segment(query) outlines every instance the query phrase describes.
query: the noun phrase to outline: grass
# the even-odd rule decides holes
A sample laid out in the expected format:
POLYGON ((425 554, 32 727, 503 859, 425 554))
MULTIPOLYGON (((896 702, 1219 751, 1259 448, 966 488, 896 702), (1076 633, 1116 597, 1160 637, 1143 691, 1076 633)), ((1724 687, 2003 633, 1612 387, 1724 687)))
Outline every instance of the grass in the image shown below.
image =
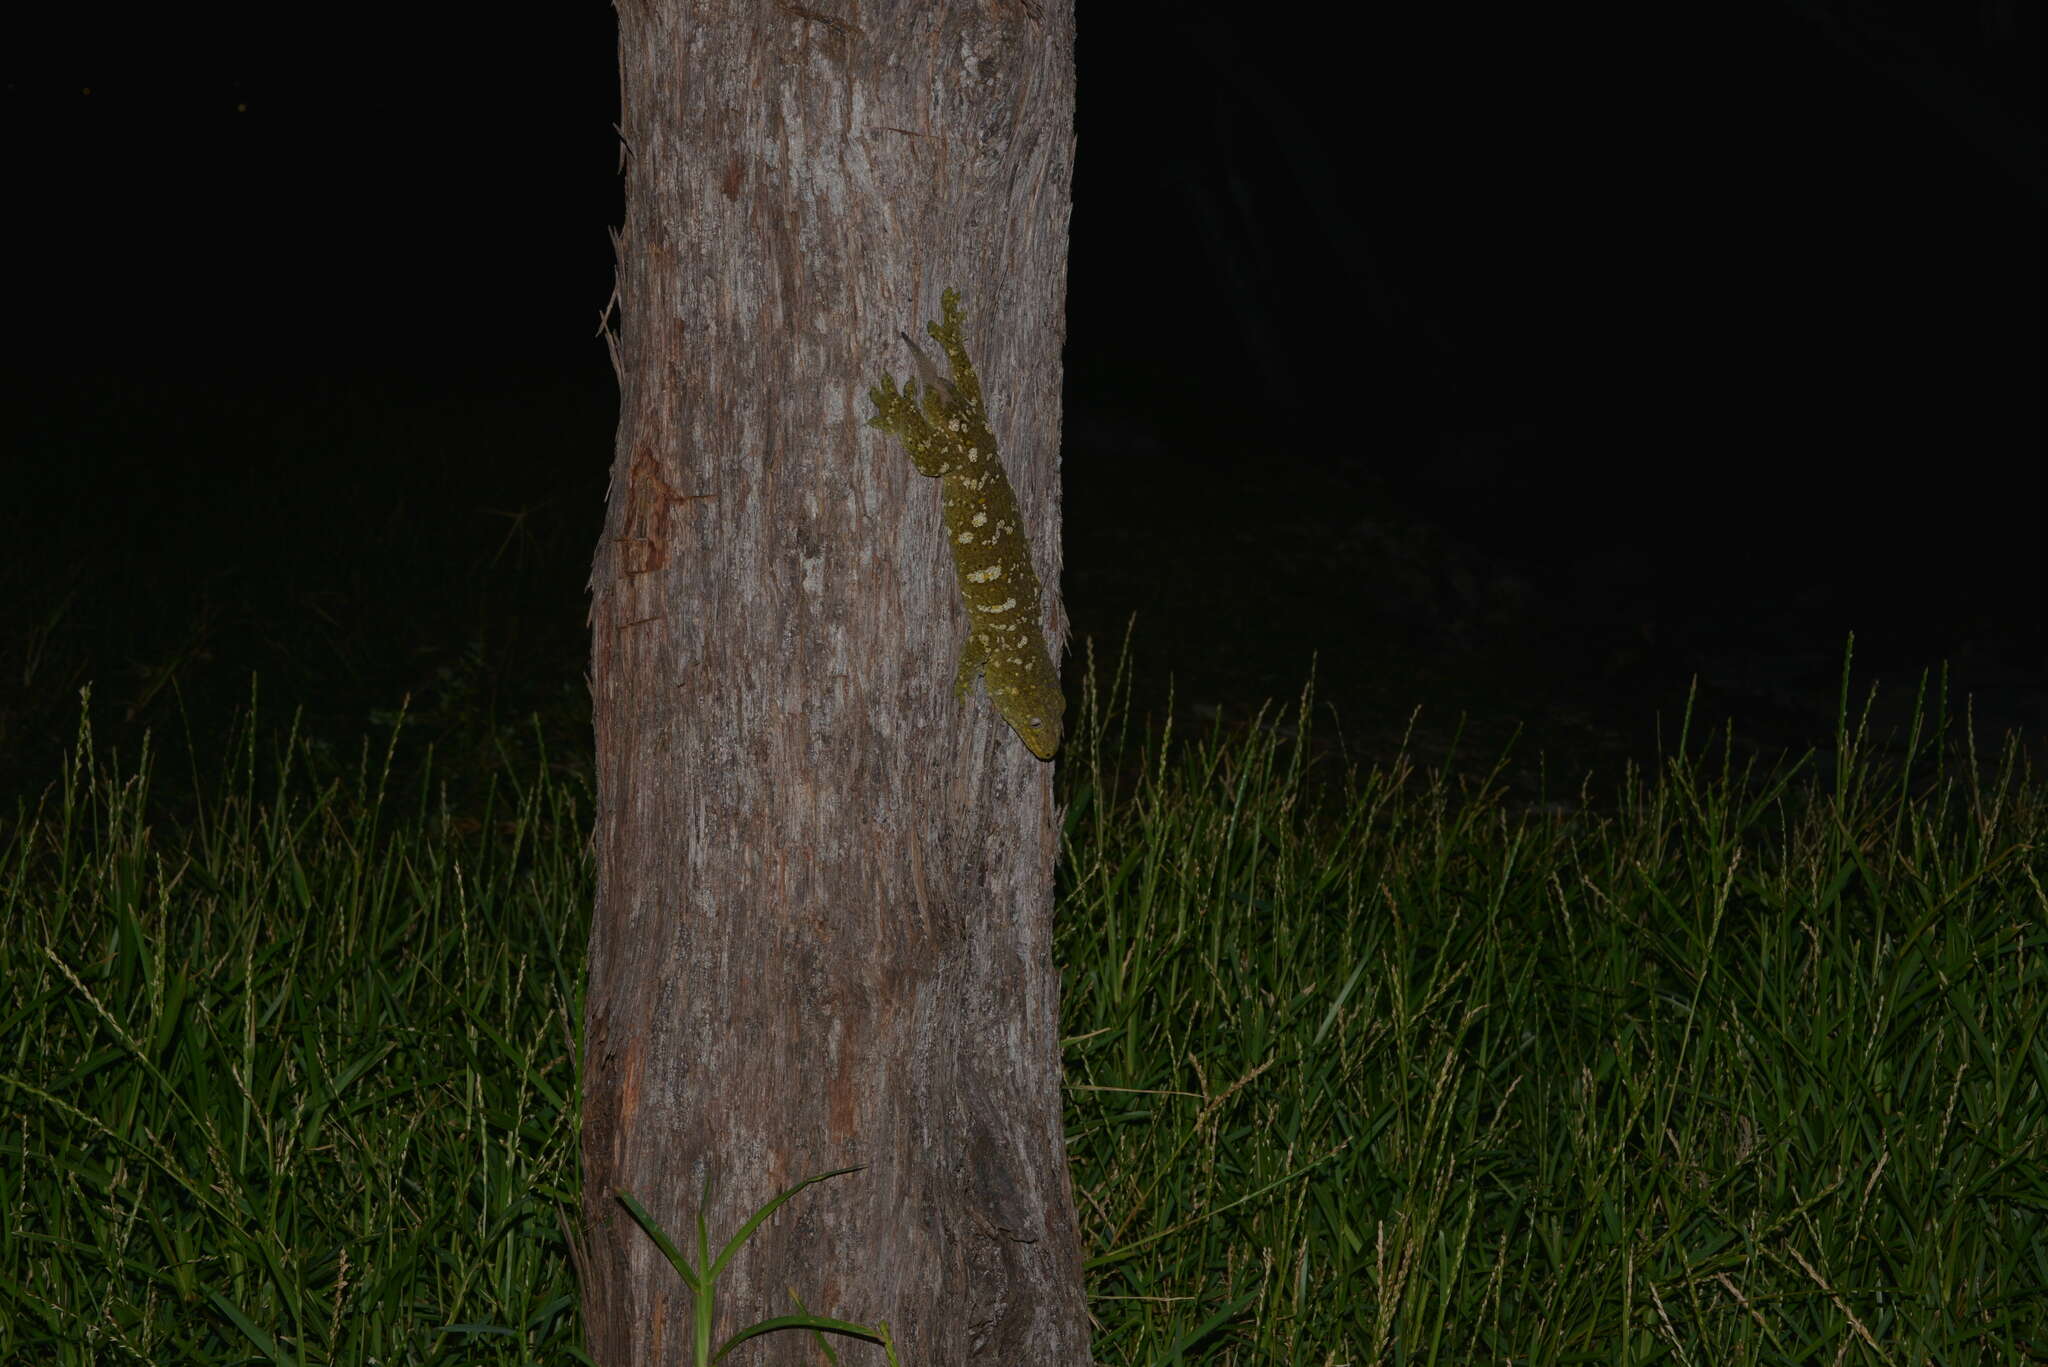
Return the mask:
MULTIPOLYGON (((1496 790, 1409 771, 1315 773, 1307 697, 1294 726, 1132 740, 1119 693, 1089 687, 1063 769, 1068 814, 1059 903, 1071 1151, 1102 1364, 2015 1364, 2048 1360, 2048 965, 2040 872, 2044 805, 2011 746, 1990 770, 1931 769, 1937 731, 1888 760, 1847 711, 1824 778, 1735 770, 1728 746, 1679 747, 1659 773, 1633 775, 1606 814, 1509 813, 1496 790)), ((589 879, 586 795, 535 749, 469 807, 449 808, 426 762, 404 792, 386 790, 395 741, 349 766, 292 737, 266 751, 249 724, 177 825, 153 824, 148 759, 102 762, 85 733, 61 783, 0 836, 0 1126, 0 1359, 8 1362, 547 1363, 579 1361, 573 1270, 561 1219, 576 1203, 576 1073, 589 879)))
POLYGON ((1489 796, 1374 774, 1317 812, 1294 744, 1270 729, 1188 747, 1180 763, 1153 762, 1119 798, 1098 754, 1084 753, 1062 901, 1070 1145, 1091 1242, 1090 1285, 1102 1362, 1157 1362, 1199 1338, 1201 1360, 1236 1363, 2020 1363, 2048 1357, 2048 969, 2040 876, 2041 796, 2012 765, 1969 785, 1864 768, 1870 736, 1843 727, 1827 791, 1678 754, 1654 785, 1637 776, 1611 819, 1511 818, 1489 796))
POLYGON ((703 1210, 710 1204, 711 1184, 707 1177, 700 1198, 696 1220, 696 1258, 694 1263, 635 1198, 623 1188, 614 1193, 638 1225, 653 1240, 692 1296, 692 1361, 696 1367, 710 1367, 748 1339, 772 1332, 810 1330, 829 1362, 836 1362, 836 1355, 822 1336, 827 1333, 870 1341, 882 1347, 889 1367, 900 1367, 886 1323, 871 1326, 817 1315, 809 1311, 792 1289, 797 1312, 768 1318, 739 1329, 714 1351, 711 1338, 716 1318, 716 1285, 719 1275, 759 1226, 783 1204, 810 1185, 861 1170, 858 1166, 829 1171, 800 1180, 759 1207, 713 1259, 703 1210))
POLYGON ((478 820, 461 821, 437 805, 431 785, 395 795, 366 748, 352 777, 313 787, 295 767, 318 749, 289 737, 265 765, 251 726, 233 751, 225 781, 184 828, 161 833, 149 823, 149 755, 128 772, 96 762, 87 732, 58 792, 6 831, 0 909, 12 931, 0 947, 0 1361, 30 1363, 511 1363, 576 1361, 576 1296, 558 1216, 576 1200, 576 1077, 589 876, 583 844, 588 807, 546 781, 486 798, 478 820))

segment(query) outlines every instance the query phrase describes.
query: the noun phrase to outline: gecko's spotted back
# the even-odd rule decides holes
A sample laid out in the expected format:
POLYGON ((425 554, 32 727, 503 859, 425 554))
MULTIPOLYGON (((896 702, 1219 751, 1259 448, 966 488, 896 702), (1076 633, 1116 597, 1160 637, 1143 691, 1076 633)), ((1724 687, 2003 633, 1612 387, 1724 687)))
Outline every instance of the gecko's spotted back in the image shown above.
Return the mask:
POLYGON ((997 710, 1041 760, 1053 757, 1062 737, 1064 701, 1041 627, 1043 595, 1013 490, 1001 464, 983 405, 979 381, 964 347, 958 298, 950 288, 942 297, 943 322, 928 325, 928 331, 946 354, 952 376, 945 379, 906 334, 923 381, 906 381, 900 393, 890 375, 869 393, 878 410, 869 425, 897 436, 921 474, 940 479, 943 521, 970 623, 956 678, 955 695, 964 695, 981 673, 997 710))

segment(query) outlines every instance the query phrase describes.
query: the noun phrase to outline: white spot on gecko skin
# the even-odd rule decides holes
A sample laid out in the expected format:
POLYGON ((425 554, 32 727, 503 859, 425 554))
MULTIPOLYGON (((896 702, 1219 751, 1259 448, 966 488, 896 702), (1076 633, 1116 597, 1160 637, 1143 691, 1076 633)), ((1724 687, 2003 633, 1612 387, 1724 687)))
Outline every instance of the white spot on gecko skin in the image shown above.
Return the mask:
POLYGON ((980 584, 991 582, 1002 577, 1003 569, 1002 565, 993 565, 988 567, 968 573, 967 578, 970 583, 980 584))
POLYGON ((986 525, 989 519, 985 511, 977 511, 973 516, 972 521, 972 525, 978 528, 986 525))
POLYGON ((956 538, 959 544, 972 544, 976 538, 974 532, 960 532, 956 538))

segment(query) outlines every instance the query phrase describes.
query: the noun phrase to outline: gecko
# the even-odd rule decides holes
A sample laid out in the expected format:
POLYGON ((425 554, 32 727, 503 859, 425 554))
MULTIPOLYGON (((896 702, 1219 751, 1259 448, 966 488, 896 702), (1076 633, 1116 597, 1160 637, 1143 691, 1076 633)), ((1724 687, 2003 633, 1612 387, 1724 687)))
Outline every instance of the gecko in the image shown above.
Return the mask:
POLYGON ((1061 742, 1064 700, 1041 626, 1042 593, 1013 489, 1002 465, 983 404, 981 386, 962 340, 962 313, 956 291, 947 288, 942 297, 943 322, 927 323, 927 332, 945 353, 952 376, 946 380, 908 334, 899 334, 911 348, 921 380, 906 380, 900 393, 889 374, 868 393, 877 410, 869 425, 897 437, 921 475, 939 478, 943 522, 969 621, 955 680, 955 697, 965 697, 977 676, 983 676, 993 705, 1036 757, 1050 760, 1061 742))

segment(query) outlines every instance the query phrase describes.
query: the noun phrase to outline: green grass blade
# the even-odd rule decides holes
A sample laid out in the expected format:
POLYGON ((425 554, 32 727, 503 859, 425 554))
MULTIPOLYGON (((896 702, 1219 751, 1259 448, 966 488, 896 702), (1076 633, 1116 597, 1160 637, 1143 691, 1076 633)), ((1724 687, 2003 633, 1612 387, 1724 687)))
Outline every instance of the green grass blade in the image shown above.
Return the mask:
POLYGON ((721 1360, 734 1348, 744 1341, 766 1333, 790 1329, 808 1329, 845 1335, 880 1344, 885 1340, 880 1330, 866 1325, 800 1313, 779 1316, 758 1322, 737 1332, 723 1344, 711 1358, 714 1363, 721 1360))
POLYGON ((861 1164, 819 1174, 802 1180, 783 1191, 755 1212, 723 1249, 708 1275, 714 1282, 725 1265, 757 1228, 782 1204, 807 1187, 834 1177, 861 1170, 861 1164))
POLYGON ((640 1226, 651 1238, 692 1293, 699 1292, 699 1280, 687 1259, 654 1219, 630 1193, 621 1188, 615 1191, 615 1196, 626 1208, 640 1226))
POLYGON ((270 1336, 254 1323, 240 1310, 217 1293, 210 1291, 206 1293, 209 1301, 232 1321, 239 1330, 267 1357, 274 1367, 296 1367, 294 1361, 281 1350, 270 1336))

